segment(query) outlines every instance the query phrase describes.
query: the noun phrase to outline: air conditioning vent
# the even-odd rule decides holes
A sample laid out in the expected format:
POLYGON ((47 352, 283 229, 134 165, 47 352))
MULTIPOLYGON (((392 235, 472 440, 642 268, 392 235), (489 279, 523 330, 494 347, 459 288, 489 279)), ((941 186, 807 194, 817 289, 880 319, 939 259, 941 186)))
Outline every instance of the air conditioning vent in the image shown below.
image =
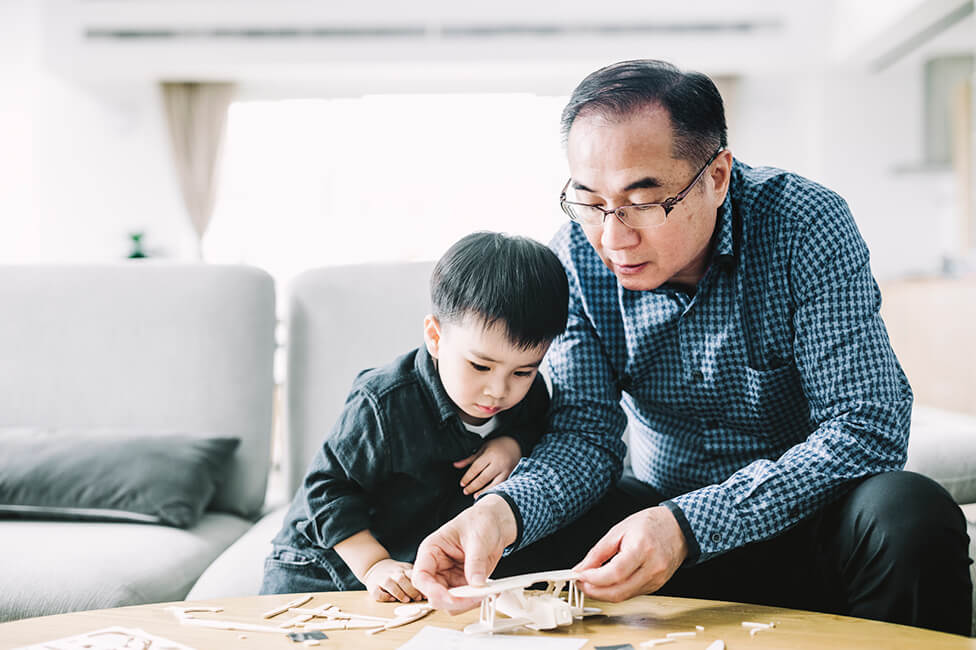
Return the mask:
POLYGON ((435 40, 464 39, 487 39, 517 37, 545 38, 630 37, 670 35, 708 35, 725 34, 741 36, 782 30, 784 24, 778 20, 759 21, 649 23, 605 24, 601 25, 531 24, 510 24, 486 25, 482 24, 374 26, 318 27, 236 27, 110 28, 88 27, 85 31, 85 39, 102 41, 207 40, 251 40, 280 41, 303 40, 308 41, 335 40, 382 39, 386 38, 435 40))

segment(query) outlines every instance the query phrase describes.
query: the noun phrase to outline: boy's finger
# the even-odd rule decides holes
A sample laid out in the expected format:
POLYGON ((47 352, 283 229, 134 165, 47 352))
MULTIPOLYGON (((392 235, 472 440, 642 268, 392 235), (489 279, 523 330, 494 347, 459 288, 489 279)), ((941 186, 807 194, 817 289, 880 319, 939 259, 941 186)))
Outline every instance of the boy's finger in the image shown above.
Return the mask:
POLYGON ((392 575, 385 579, 382 586, 382 588, 396 600, 403 602, 410 602, 409 598, 401 588, 392 575))
POLYGON ((494 477, 488 485, 483 488, 477 493, 474 495, 476 499, 480 497, 485 491, 494 487, 498 485, 503 482, 508 476, 504 473, 500 473, 494 477))
POLYGON ((480 451, 463 459, 456 461, 452 463, 455 468, 460 468, 465 467, 470 464, 480 455, 480 451))
POLYGON ((464 494, 470 494, 486 488, 493 480, 497 475, 488 468, 480 474, 470 483, 465 487, 464 494))
POLYGON ((467 487, 469 483, 475 479, 479 475, 489 466, 489 463, 482 458, 475 460, 462 477, 460 482, 462 486, 467 487))
POLYGON ((411 600, 419 600, 424 598, 420 591, 416 589, 408 575, 402 573, 397 580, 399 585, 411 600))

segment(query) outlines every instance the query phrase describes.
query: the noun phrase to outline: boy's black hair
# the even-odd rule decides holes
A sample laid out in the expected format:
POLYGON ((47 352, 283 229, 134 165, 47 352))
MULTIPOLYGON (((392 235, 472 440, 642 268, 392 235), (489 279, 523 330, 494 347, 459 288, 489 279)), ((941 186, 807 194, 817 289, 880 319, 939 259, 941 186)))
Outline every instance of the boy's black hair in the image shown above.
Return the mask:
POLYGON ((430 284, 434 315, 440 322, 459 323, 470 316, 480 319, 486 328, 501 323, 504 327, 509 341, 520 349, 527 349, 548 343, 565 329, 568 313, 568 283, 564 269, 556 255, 545 245, 528 238, 493 232, 482 231, 467 235, 450 247, 437 263, 433 271, 430 284))

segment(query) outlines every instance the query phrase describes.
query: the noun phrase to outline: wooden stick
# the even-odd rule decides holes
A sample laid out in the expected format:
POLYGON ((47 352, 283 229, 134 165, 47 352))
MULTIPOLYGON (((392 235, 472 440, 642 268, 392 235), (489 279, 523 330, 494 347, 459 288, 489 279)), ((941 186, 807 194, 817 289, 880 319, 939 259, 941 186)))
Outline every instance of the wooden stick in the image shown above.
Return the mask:
POLYGON ((429 607, 420 610, 414 614, 408 616, 396 618, 379 628, 374 630, 370 630, 367 634, 374 635, 386 630, 406 625, 425 617, 432 612, 435 608, 429 607))
POLYGON ((344 619, 354 619, 374 621, 382 623, 387 623, 395 619, 344 612, 336 607, 330 607, 327 609, 318 609, 314 610, 298 608, 291 608, 292 613, 339 620, 344 619))
POLYGON ((349 629, 361 629, 382 627, 383 623, 345 619, 343 620, 331 620, 320 623, 307 623, 300 629, 304 631, 336 630, 349 629))
POLYGON ((289 629, 245 623, 233 621, 202 619, 184 617, 179 619, 181 624, 217 629, 243 631, 270 632, 279 634, 288 633, 289 629))
POLYGON ((295 599, 286 604, 268 611, 263 614, 263 619, 270 619, 292 608, 299 607, 312 599, 312 595, 305 595, 307 596, 295 599))

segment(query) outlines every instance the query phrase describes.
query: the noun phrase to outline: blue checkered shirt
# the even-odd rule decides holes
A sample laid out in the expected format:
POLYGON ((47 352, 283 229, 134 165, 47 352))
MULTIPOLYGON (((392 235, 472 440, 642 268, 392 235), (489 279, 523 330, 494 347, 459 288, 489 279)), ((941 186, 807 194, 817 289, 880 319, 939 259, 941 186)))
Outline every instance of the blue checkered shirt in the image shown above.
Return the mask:
POLYGON ((749 167, 735 160, 728 195, 719 210, 709 266, 692 294, 667 284, 652 291, 622 289, 575 224, 564 225, 551 244, 567 270, 571 293, 568 328, 548 352, 547 367, 554 387, 549 432, 497 490, 515 507, 520 536, 513 548, 522 547, 565 526, 595 504, 621 473, 625 449, 621 437, 627 427, 634 475, 663 494, 689 542, 688 564, 698 563, 735 548, 779 534, 839 496, 854 479, 904 467, 913 393, 891 348, 879 311, 880 293, 869 267, 869 254, 843 198, 817 184, 783 170, 749 167))

